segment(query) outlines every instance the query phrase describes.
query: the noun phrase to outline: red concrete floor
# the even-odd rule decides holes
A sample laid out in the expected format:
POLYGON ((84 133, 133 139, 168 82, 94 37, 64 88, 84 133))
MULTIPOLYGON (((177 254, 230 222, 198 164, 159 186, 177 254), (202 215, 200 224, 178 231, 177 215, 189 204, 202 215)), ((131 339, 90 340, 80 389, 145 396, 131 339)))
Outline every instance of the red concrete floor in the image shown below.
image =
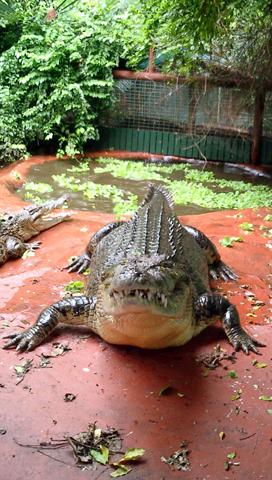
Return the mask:
MULTIPOLYGON (((269 241, 258 227, 262 224, 269 225, 262 219, 268 212, 267 208, 254 211, 244 209, 242 219, 237 217, 237 211, 220 212, 183 218, 184 222, 200 228, 216 243, 225 261, 236 270, 240 277, 237 283, 216 282, 216 288, 225 292, 239 310, 243 324, 254 336, 268 345, 261 350, 262 355, 237 353, 235 364, 225 360, 218 369, 206 371, 196 361, 196 357, 211 352, 218 343, 229 353, 233 351, 219 325, 207 330, 183 347, 158 351, 146 351, 134 348, 109 345, 83 328, 61 327, 42 345, 32 352, 21 354, 0 349, 1 378, 0 383, 0 444, 1 451, 0 480, 38 480, 110 479, 111 469, 101 465, 94 471, 82 471, 76 467, 70 449, 44 451, 61 462, 37 452, 34 448, 25 448, 15 443, 34 444, 82 432, 94 421, 103 428, 108 425, 120 430, 124 439, 124 447, 138 447, 146 450, 143 460, 135 465, 126 478, 133 480, 163 480, 183 478, 190 480, 270 480, 272 476, 272 414, 272 402, 259 400, 260 395, 271 396, 272 346, 271 323, 271 291, 269 285, 271 250, 267 245, 269 241), (186 472, 173 470, 160 460, 176 451, 184 440, 188 441, 191 470, 186 472), (243 233, 244 243, 237 243, 232 249, 220 247, 219 239, 227 235, 241 236, 239 224, 244 221, 253 222, 255 230, 247 235, 243 233), (69 344, 70 350, 63 355, 53 358, 48 368, 39 368, 41 354, 50 352, 55 341, 69 344), (28 359, 33 361, 32 367, 19 384, 13 367, 28 359), (223 468, 228 454, 236 451, 235 464, 227 471, 223 468), (160 390, 169 385, 175 388, 167 395, 159 395, 160 390), (65 393, 72 393, 77 396, 73 402, 64 402, 65 393), (246 292, 253 292, 260 304, 254 309, 252 299, 246 292), (254 359, 267 365, 264 369, 252 364, 254 359), (234 369, 238 378, 231 378, 227 373, 234 369), (221 440, 219 432, 224 432, 225 436, 221 440)), ((64 285, 80 276, 60 270, 69 257, 82 251, 90 235, 103 225, 111 220, 113 216, 90 212, 75 212, 71 220, 39 235, 42 247, 32 258, 10 261, 0 268, 0 304, 1 336, 32 324, 43 307, 59 299, 64 285)), ((24 174, 33 161, 45 161, 37 158, 28 162, 3 170, 0 182, 0 209, 13 211, 21 206, 20 200, 7 190, 6 185, 12 182, 14 168, 24 174)))

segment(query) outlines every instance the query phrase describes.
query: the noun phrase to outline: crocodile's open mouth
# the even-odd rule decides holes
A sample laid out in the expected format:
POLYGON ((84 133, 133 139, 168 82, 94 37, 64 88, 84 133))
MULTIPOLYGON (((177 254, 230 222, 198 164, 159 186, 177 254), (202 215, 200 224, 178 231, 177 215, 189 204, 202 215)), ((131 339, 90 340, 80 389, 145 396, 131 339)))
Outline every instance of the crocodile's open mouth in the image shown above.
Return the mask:
POLYGON ((117 304, 124 303, 133 303, 156 304, 162 307, 166 308, 169 304, 169 300, 168 296, 164 293, 150 290, 151 289, 135 289, 125 290, 126 289, 118 291, 113 289, 109 294, 111 299, 117 304))

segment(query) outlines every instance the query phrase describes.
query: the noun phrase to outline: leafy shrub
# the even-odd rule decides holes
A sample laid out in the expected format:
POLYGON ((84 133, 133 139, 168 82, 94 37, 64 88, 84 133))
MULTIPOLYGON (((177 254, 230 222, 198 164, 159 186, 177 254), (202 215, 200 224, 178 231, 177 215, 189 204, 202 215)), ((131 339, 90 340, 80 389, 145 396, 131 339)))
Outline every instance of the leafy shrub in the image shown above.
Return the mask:
POLYGON ((55 139, 59 148, 59 154, 73 155, 82 151, 87 140, 98 138, 96 120, 100 112, 109 104, 113 84, 112 69, 117 63, 120 50, 120 30, 109 10, 106 3, 80 1, 76 9, 69 9, 49 21, 46 17, 49 5, 48 1, 40 1, 34 12, 32 7, 26 11, 22 24, 22 33, 16 44, 0 55, 0 148, 4 157, 6 146, 12 144, 29 146, 31 142, 55 139))

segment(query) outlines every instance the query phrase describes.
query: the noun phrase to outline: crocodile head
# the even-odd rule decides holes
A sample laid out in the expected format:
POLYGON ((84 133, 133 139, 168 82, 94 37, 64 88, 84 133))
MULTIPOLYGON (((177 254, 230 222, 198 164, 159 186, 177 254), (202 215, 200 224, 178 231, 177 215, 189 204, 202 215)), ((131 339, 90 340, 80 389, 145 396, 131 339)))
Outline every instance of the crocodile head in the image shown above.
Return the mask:
POLYGON ((109 269, 104 275, 103 282, 103 303, 105 311, 112 316, 130 313, 150 314, 161 316, 167 316, 172 317, 179 314, 186 296, 186 290, 189 294, 189 280, 184 270, 177 266, 171 259, 167 259, 164 255, 155 255, 151 256, 145 255, 131 255, 118 264, 109 269))
POLYGON ((1 222, 0 229, 0 237, 6 237, 6 238, 14 236, 19 238, 23 241, 29 239, 33 236, 38 234, 42 231, 47 229, 69 218, 69 214, 62 212, 54 213, 53 210, 62 206, 67 199, 69 197, 65 195, 57 199, 49 201, 42 205, 43 206, 32 205, 25 207, 15 214, 9 214, 4 216, 1 222))

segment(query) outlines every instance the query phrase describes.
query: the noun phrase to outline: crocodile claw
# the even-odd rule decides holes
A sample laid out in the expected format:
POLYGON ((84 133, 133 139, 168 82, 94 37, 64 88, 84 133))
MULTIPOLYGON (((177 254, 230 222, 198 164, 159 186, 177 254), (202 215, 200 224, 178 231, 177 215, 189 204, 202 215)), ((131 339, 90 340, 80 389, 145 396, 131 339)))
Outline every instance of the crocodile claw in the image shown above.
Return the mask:
POLYGON ((238 277, 235 272, 233 272, 231 268, 227 266, 224 262, 220 261, 216 264, 216 266, 211 267, 209 271, 211 277, 215 280, 219 278, 223 279, 225 281, 231 280, 235 281, 238 277))
POLYGON ((41 339, 39 336, 35 335, 35 331, 30 327, 30 328, 21 333, 15 333, 2 337, 4 339, 11 339, 10 341, 5 344, 2 348, 5 349, 9 349, 15 347, 17 352, 29 351, 36 347, 41 341, 41 339))
POLYGON ((40 245, 43 243, 40 241, 36 241, 31 243, 30 243, 26 246, 28 246, 28 249, 29 251, 33 251, 40 248, 40 245))
POLYGON ((90 257, 86 254, 85 253, 81 255, 74 258, 74 260, 69 264, 64 267, 64 269, 67 269, 69 273, 73 272, 82 273, 88 269, 90 265, 90 257))
POLYGON ((256 347, 264 347, 266 346, 262 343, 256 340, 249 335, 241 328, 238 328, 240 329, 228 337, 236 352, 237 351, 241 349, 248 355, 250 350, 257 354, 261 354, 260 353, 256 347))

